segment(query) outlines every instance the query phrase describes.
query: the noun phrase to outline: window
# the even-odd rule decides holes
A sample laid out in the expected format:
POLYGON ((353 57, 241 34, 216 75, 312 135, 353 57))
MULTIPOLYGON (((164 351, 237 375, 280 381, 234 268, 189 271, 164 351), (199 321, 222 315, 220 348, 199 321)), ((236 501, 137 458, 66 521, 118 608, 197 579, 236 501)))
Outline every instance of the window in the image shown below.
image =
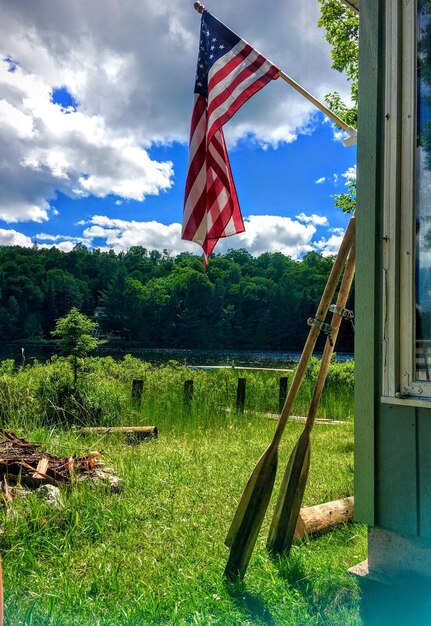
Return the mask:
POLYGON ((392 400, 396 397, 418 404, 421 398, 431 402, 431 0, 401 1, 387 3, 386 18, 386 32, 387 38, 386 71, 384 195, 383 326, 383 396, 392 400))
POLYGON ((417 14, 417 102, 416 141, 417 145, 416 154, 416 208, 415 223, 416 227, 415 298, 415 328, 416 350, 415 368, 417 380, 430 381, 430 375, 431 363, 429 359, 431 355, 431 2, 427 0, 419 0, 417 14))

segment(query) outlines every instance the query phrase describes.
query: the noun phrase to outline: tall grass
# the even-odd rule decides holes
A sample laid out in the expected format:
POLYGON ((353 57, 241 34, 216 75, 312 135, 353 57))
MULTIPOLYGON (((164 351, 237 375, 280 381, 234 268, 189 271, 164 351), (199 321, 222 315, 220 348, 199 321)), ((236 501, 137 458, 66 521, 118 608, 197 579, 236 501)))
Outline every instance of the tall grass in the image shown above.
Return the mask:
MULTIPOLYGON (((129 355, 117 362, 110 357, 100 358, 87 358, 81 368, 78 386, 74 386, 71 367, 67 359, 54 357, 48 364, 37 363, 14 370, 12 361, 0 362, 0 422, 1 426, 33 428, 39 426, 121 425, 154 424, 175 429, 212 428, 227 425, 233 420, 248 419, 263 413, 278 414, 280 374, 276 372, 242 370, 233 368, 211 371, 193 370, 174 361, 155 367, 129 355), (246 395, 244 416, 237 414, 236 395, 239 375, 246 377, 246 395), (139 405, 131 401, 132 379, 142 379, 144 384, 143 396, 139 405), (184 401, 184 381, 193 379, 193 401, 189 404, 184 401)), ((341 420, 352 416, 353 398, 353 362, 331 364, 326 385, 317 416, 341 420)), ((293 410, 294 414, 304 416, 307 412, 319 366, 318 359, 312 359, 293 410)))

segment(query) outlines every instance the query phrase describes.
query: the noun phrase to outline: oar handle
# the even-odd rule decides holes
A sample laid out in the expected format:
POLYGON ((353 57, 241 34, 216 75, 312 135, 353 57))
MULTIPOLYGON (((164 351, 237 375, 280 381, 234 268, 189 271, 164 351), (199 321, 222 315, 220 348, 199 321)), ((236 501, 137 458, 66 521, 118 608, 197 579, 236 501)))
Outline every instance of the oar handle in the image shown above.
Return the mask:
MULTIPOLYGON (((336 312, 333 316, 331 321, 332 333, 327 339, 321 361, 318 377, 315 386, 305 426, 303 431, 310 433, 314 423, 318 407, 326 380, 327 374, 335 346, 342 319, 342 316, 336 312)), ((353 242, 338 295, 336 305, 337 309, 344 309, 347 303, 353 280, 355 271, 355 244, 353 242)))
MULTIPOLYGON (((295 399, 301 384, 320 331, 317 326, 312 326, 310 330, 288 394, 278 422, 273 441, 277 446, 283 433, 295 399)), ((355 227, 355 217, 351 217, 329 277, 318 308, 316 314, 316 319, 323 322, 326 316, 336 288, 340 278, 344 263, 351 248, 354 239, 355 227)))

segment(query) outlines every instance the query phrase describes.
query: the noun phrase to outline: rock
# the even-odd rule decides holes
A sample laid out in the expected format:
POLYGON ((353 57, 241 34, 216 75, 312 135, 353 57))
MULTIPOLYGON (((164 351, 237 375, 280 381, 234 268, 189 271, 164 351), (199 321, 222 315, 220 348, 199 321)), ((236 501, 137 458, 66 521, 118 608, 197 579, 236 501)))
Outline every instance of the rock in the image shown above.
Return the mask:
POLYGON ((38 498, 45 502, 54 508, 59 508, 63 506, 60 490, 58 487, 48 484, 44 484, 34 491, 38 498))
POLYGON ((89 481, 95 485, 108 485, 113 492, 118 492, 122 490, 122 479, 117 476, 113 474, 113 468, 103 468, 105 469, 96 468, 91 474, 83 475, 79 476, 79 480, 85 481, 89 481))

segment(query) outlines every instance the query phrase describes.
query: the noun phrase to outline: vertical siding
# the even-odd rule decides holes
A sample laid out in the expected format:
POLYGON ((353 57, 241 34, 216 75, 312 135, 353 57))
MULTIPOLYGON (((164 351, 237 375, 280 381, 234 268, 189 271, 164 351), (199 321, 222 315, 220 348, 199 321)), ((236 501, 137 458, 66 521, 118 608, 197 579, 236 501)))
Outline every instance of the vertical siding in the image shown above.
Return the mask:
POLYGON ((375 525, 408 536, 419 536, 424 539, 431 539, 431 411, 424 408, 405 407, 398 405, 381 405, 378 411, 376 423, 376 508, 375 525))
POLYGON ((376 525, 406 535, 416 535, 418 523, 417 508, 417 435, 416 412, 414 408, 391 405, 381 405, 378 417, 376 439, 377 446, 376 463, 376 525))
POLYGON ((417 457, 418 493, 419 501, 418 506, 418 528, 420 536, 426 539, 431 539, 431 412, 427 409, 417 409, 417 420, 418 424, 417 431, 417 457))
POLYGON ((375 503, 375 419, 379 393, 380 360, 379 355, 380 246, 381 198, 382 131, 384 116, 382 110, 384 80, 382 27, 384 12, 384 0, 361 0, 360 29, 358 150, 357 262, 355 289, 356 326, 355 337, 355 517, 359 521, 373 526, 375 503))

